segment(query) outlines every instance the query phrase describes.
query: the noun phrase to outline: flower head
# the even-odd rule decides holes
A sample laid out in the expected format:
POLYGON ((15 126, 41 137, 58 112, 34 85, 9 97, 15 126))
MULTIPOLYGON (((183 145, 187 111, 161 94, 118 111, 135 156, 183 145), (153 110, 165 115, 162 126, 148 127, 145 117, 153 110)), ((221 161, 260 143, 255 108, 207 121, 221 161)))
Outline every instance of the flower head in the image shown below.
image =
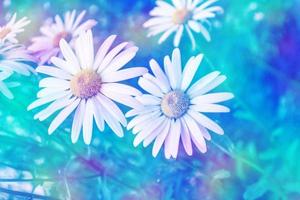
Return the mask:
POLYGON ((224 134, 223 129, 216 123, 202 113, 210 113, 229 112, 229 108, 216 104, 234 98, 231 93, 208 93, 222 83, 227 78, 216 71, 205 76, 192 85, 191 83, 203 58, 202 54, 190 58, 182 71, 181 57, 179 49, 174 49, 171 61, 170 56, 166 56, 164 60, 164 73, 160 68, 159 64, 154 60, 150 60, 150 66, 154 75, 147 73, 140 78, 138 82, 141 87, 149 93, 135 98, 144 106, 133 109, 126 114, 127 117, 135 116, 128 124, 128 129, 133 129, 133 133, 137 135, 134 141, 134 145, 137 146, 142 142, 145 147, 154 141, 153 152, 152 150, 153 157, 157 155, 163 144, 165 145, 165 158, 177 157, 180 139, 188 155, 192 155, 192 141, 201 152, 206 152, 206 146, 205 139, 210 140, 210 135, 208 129, 218 134, 224 134))
POLYGON ((16 43, 18 42, 16 38, 15 38, 17 34, 24 31, 24 29, 23 28, 31 22, 25 17, 17 21, 16 20, 17 14, 16 16, 16 12, 9 21, 5 25, 1 26, 0 27, 0 43, 4 43, 4 42, 8 41, 12 43, 16 43))
POLYGON ((77 17, 75 9, 71 12, 69 11, 65 13, 64 19, 57 15, 56 15, 53 23, 49 24, 45 24, 40 30, 43 35, 32 38, 32 44, 27 48, 34 53, 39 60, 40 64, 44 64, 50 61, 51 57, 60 55, 59 44, 60 40, 63 39, 72 44, 72 43, 79 35, 82 32, 92 28, 97 22, 94 20, 88 20, 82 23, 82 21, 86 12, 82 11, 77 17))
POLYGON ((126 127, 127 123, 124 114, 114 102, 115 101, 131 107, 142 106, 133 96, 142 95, 139 91, 132 87, 118 82, 137 77, 147 72, 146 68, 139 67, 120 69, 126 64, 136 55, 138 48, 134 46, 128 47, 128 42, 124 42, 111 49, 112 44, 117 36, 113 35, 108 37, 100 47, 95 56, 92 32, 90 30, 86 32, 82 32, 75 42, 75 52, 65 39, 61 40, 59 45, 64 59, 56 57, 52 57, 51 61, 54 66, 39 66, 36 71, 51 76, 45 78, 40 81, 39 86, 43 88, 39 91, 37 95, 39 99, 33 102, 28 108, 30 110, 48 103, 51 104, 33 117, 42 121, 52 115, 59 110, 59 112, 50 125, 48 130, 49 134, 53 133, 70 114, 75 111, 71 133, 72 142, 76 143, 83 128, 83 136, 85 144, 90 144, 92 137, 94 119, 100 132, 104 130, 104 121, 118 136, 123 137, 123 130, 121 124, 126 127))
POLYGON ((207 41, 211 41, 210 35, 207 29, 204 25, 204 23, 209 23, 208 19, 215 17, 217 12, 221 12, 224 10, 218 6, 214 6, 210 7, 210 5, 216 2, 218 0, 208 0, 204 2, 201 0, 172 0, 172 4, 162 0, 157 0, 156 2, 157 6, 149 14, 154 17, 144 23, 144 28, 149 28, 149 32, 148 36, 154 36, 163 33, 160 38, 158 42, 160 44, 166 40, 171 34, 175 32, 175 36, 173 42, 175 47, 179 46, 184 31, 186 31, 192 43, 194 49, 196 45, 195 40, 193 32, 200 33, 204 36, 207 41))

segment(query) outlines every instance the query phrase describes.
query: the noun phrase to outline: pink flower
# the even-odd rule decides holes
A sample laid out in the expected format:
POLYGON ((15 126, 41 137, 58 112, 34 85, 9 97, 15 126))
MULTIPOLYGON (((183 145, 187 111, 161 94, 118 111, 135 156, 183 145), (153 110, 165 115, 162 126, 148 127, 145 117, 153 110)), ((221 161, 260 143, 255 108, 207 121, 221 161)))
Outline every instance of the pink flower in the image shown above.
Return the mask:
POLYGON ((87 11, 82 11, 76 18, 76 10, 65 12, 64 20, 59 15, 55 15, 54 22, 50 24, 46 24, 42 27, 41 27, 40 31, 43 35, 32 38, 32 45, 27 48, 32 51, 39 61, 39 64, 44 64, 50 62, 50 57, 57 56, 61 57, 59 46, 60 39, 64 39, 68 42, 72 44, 74 40, 78 37, 80 33, 89 29, 96 25, 96 21, 92 19, 81 23, 86 12, 87 11))

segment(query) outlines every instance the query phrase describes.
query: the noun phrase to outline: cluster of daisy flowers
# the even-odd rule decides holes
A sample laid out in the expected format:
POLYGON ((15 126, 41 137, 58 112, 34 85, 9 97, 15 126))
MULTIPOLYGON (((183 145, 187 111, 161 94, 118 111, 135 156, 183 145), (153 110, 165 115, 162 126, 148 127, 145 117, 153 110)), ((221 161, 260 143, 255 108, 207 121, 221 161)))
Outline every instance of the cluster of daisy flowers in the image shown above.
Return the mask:
MULTIPOLYGON (((40 90, 37 94, 37 99, 28 106, 28 110, 37 110, 33 118, 42 121, 54 115, 47 132, 52 135, 67 119, 73 118, 70 126, 71 142, 76 143, 82 134, 84 142, 88 145, 92 142, 94 129, 103 132, 107 126, 119 137, 123 137, 125 127, 136 135, 133 146, 143 143, 144 148, 153 143, 152 153, 155 158, 164 144, 164 154, 167 159, 177 157, 181 142, 188 156, 193 154, 193 145, 202 153, 207 152, 206 141, 211 139, 209 131, 222 135, 224 131, 218 124, 206 116, 205 113, 216 113, 229 112, 229 108, 218 104, 233 98, 233 94, 226 92, 209 93, 227 79, 217 71, 212 72, 200 79, 196 77, 196 73, 203 59, 203 54, 192 56, 184 65, 181 59, 180 48, 173 49, 172 56, 165 56, 162 65, 153 59, 149 62, 150 68, 142 67, 127 67, 128 63, 136 56, 139 48, 127 42, 114 45, 117 35, 112 35, 106 38, 102 44, 95 45, 92 30, 97 22, 92 19, 83 22, 84 11, 76 15, 76 10, 65 14, 64 18, 57 15, 51 23, 44 24, 41 28, 41 36, 34 37, 28 51, 18 44, 3 44, 0 48, 0 63, 2 71, 0 75, 0 81, 4 80, 14 72, 28 76, 32 70, 25 62, 32 59, 28 54, 29 50, 39 64, 35 71, 43 76, 39 83, 40 90), (143 91, 124 83, 131 78, 138 78, 138 84, 143 91), (126 114, 120 109, 119 104, 123 104, 130 109, 126 114), (11 49, 17 53, 10 53, 11 49), (131 119, 127 123, 127 118, 131 119)), ((204 26, 208 19, 214 17, 216 12, 222 11, 222 7, 216 6, 209 7, 217 0, 210 0, 203 2, 199 0, 172 0, 173 5, 165 1, 157 0, 157 6, 149 14, 155 16, 143 25, 150 28, 150 35, 155 35, 164 32, 159 40, 160 44, 175 31, 174 46, 178 46, 184 30, 186 30, 192 42, 194 48, 196 44, 192 31, 202 33, 206 39, 211 40, 208 31, 204 26)), ((15 15, 9 23, 0 29, 0 39, 16 42, 14 37, 28 22, 23 19, 15 23, 15 15)), ((0 91, 8 97, 13 96, 3 82, 0 82, 0 91)), ((9 83, 7 87, 14 87, 14 83, 9 83)))

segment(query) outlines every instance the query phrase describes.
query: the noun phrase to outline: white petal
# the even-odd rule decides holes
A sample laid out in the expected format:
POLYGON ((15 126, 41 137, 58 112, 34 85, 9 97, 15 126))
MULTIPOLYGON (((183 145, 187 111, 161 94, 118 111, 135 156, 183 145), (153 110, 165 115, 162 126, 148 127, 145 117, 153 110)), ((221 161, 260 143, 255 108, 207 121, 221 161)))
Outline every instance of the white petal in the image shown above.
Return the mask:
POLYGON ((178 8, 182 8, 183 6, 181 0, 172 0, 174 6, 178 9, 178 8))
POLYGON ((54 100, 62 98, 67 96, 71 94, 70 93, 66 91, 65 91, 63 92, 62 92, 48 96, 38 99, 32 103, 28 106, 27 110, 31 110, 35 108, 50 102, 54 101, 54 100))
MULTIPOLYGON (((70 63, 71 65, 68 69, 70 70, 72 74, 74 74, 80 70, 79 64, 77 58, 74 53, 73 51, 67 42, 63 39, 61 39, 59 44, 61 51, 61 52, 66 60, 66 61, 70 63)), ((52 63, 52 60, 51 61, 52 63)))
POLYGON ((97 70, 99 72, 101 72, 107 68, 109 64, 120 52, 123 49, 127 46, 128 42, 124 42, 120 44, 112 49, 104 58, 102 62, 97 70))
POLYGON ((197 6, 197 10, 202 10, 206 8, 212 4, 218 1, 219 0, 209 0, 205 2, 198 7, 197 6))
POLYGON ((144 129, 138 134, 137 135, 134 140, 134 143, 133 143, 135 147, 139 145, 143 140, 153 132, 157 130, 156 129, 164 122, 165 117, 164 116, 160 116, 162 117, 157 118, 150 123, 146 125, 144 129))
POLYGON ((198 126, 202 134, 205 139, 210 141, 211 139, 211 137, 207 129, 198 123, 198 126))
POLYGON ((45 87, 66 89, 70 88, 70 83, 69 81, 56 78, 50 77, 49 77, 42 79, 39 83, 39 87, 45 87))
MULTIPOLYGON (((158 25, 150 28, 149 32, 147 36, 149 37, 151 36, 155 36, 170 29, 174 27, 174 24, 172 23, 167 23, 159 25, 158 25)), ((175 27, 177 27, 176 25, 175 27)))
POLYGON ((181 125, 179 120, 175 120, 171 125, 170 131, 167 137, 166 142, 165 144, 167 149, 168 153, 167 155, 171 154, 172 157, 173 155, 173 158, 176 158, 178 153, 179 144, 181 129, 181 125))
POLYGON ((172 89, 175 89, 177 85, 176 74, 175 69, 174 71, 174 66, 173 66, 169 56, 165 56, 164 61, 164 69, 168 78, 172 89))
POLYGON ((113 118, 113 117, 108 111, 106 107, 105 109, 104 105, 102 108, 103 112, 102 114, 104 119, 108 125, 112 130, 118 137, 123 137, 124 135, 123 130, 119 122, 113 118))
POLYGON ((162 70, 161 69, 158 63, 153 59, 149 62, 152 71, 154 74, 156 78, 159 83, 159 85, 163 92, 166 93, 170 91, 171 90, 169 82, 166 76, 162 70))
POLYGON ((199 96, 205 94, 210 91, 217 87, 218 86, 226 80, 226 76, 222 75, 220 76, 219 76, 206 85, 200 89, 199 87, 198 90, 194 90, 194 92, 191 92, 190 97, 193 98, 196 96, 199 96))
POLYGON ((206 144, 202 134, 196 122, 188 115, 184 115, 184 117, 183 117, 186 124, 189 129, 189 130, 192 140, 196 146, 200 151, 200 152, 205 153, 207 150, 206 144))
POLYGON ((123 126, 127 126, 127 122, 124 115, 117 105, 115 103, 105 96, 101 94, 98 94, 96 97, 98 100, 115 119, 120 122, 123 126))
POLYGON ((102 105, 99 105, 97 100, 96 97, 93 97, 92 100, 93 112, 95 121, 98 128, 101 132, 104 131, 104 119, 102 115, 103 110, 102 109, 102 105))
POLYGON ((148 120, 149 119, 157 118, 161 113, 160 111, 155 111, 150 113, 144 114, 142 114, 135 117, 129 122, 127 126, 127 130, 129 130, 143 122, 148 120))
POLYGON ((231 93, 225 92, 222 92, 218 93, 212 93, 199 96, 197 96, 191 100, 191 103, 194 104, 206 104, 217 103, 229 100, 233 98, 235 96, 231 93))
POLYGON ((73 30, 76 29, 81 22, 86 12, 84 9, 77 17, 73 24, 74 25, 70 28, 73 30))
POLYGON ((199 54, 196 58, 192 57, 187 63, 184 69, 182 79, 181 87, 182 91, 184 91, 189 87, 198 68, 203 58, 203 54, 199 54))
POLYGON ((71 139, 72 143, 76 143, 78 141, 79 137, 82 127, 83 120, 85 115, 86 106, 85 100, 81 100, 75 112, 73 121, 72 126, 71 139))
POLYGON ((140 120, 137 124, 137 126, 136 124, 132 130, 132 133, 135 134, 139 133, 140 132, 145 129, 145 125, 146 126, 150 123, 151 123, 159 117, 161 116, 161 112, 160 111, 158 112, 155 111, 139 116, 135 117, 137 118, 140 120), (142 118, 143 117, 144 117, 143 119, 145 120, 141 120, 142 118), (141 117, 140 118, 139 118, 137 117, 141 117))
POLYGON ((168 22, 172 22, 171 18, 169 17, 154 17, 150 19, 143 24, 143 27, 147 28, 153 26, 160 24, 166 23, 168 22))
POLYGON ((85 144, 89 145, 91 142, 93 130, 93 108, 91 99, 88 99, 86 103, 85 111, 84 115, 83 124, 83 137, 85 144))
POLYGON ((196 121, 203 126, 212 131, 218 134, 222 135, 224 134, 224 130, 215 122, 210 119, 204 115, 198 112, 194 111, 190 109, 189 111, 188 109, 188 114, 196 121))
POLYGON ((71 103, 76 99, 74 98, 70 99, 70 96, 68 96, 57 100, 53 102, 45 109, 41 111, 34 116, 34 119, 40 119, 38 120, 42 121, 44 120, 57 111, 63 108, 71 103))
POLYGON ((72 63, 66 61, 60 58, 56 57, 53 57, 50 59, 51 63, 52 63, 59 68, 73 75, 74 75, 79 72, 79 68, 76 68, 72 66, 72 63))
POLYGON ((111 72, 117 71, 125 65, 134 58, 138 50, 138 48, 134 46, 135 47, 131 47, 127 49, 126 49, 114 58, 110 63, 105 69, 103 72, 103 76, 105 76, 105 74, 109 74, 111 72))
POLYGON ((36 69, 37 72, 45 74, 51 76, 62 79, 69 80, 73 77, 69 74, 69 73, 58 68, 51 66, 53 67, 43 66, 38 66, 36 69))
POLYGON ((80 101, 78 98, 77 100, 76 100, 72 103, 63 109, 54 119, 51 123, 48 130, 48 133, 51 134, 57 129, 60 125, 74 110, 78 105, 80 101))
POLYGON ((145 95, 143 95, 136 97, 138 101, 139 101, 144 105, 160 105, 160 104, 162 100, 162 99, 152 95, 143 94, 145 95))
POLYGON ((165 140, 164 147, 164 154, 166 159, 170 159, 172 155, 172 137, 171 137, 174 127, 174 121, 173 119, 169 120, 171 121, 170 128, 169 132, 165 140))
POLYGON ((172 71, 174 72, 174 73, 173 77, 174 76, 176 81, 175 82, 175 87, 172 89, 180 89, 182 77, 181 78, 182 74, 182 69, 181 60, 181 56, 179 48, 177 48, 175 49, 174 50, 172 54, 172 63, 173 67, 174 67, 172 71))
POLYGON ((103 76, 102 80, 104 83, 111 82, 115 82, 122 81, 137 77, 142 75, 146 73, 147 73, 147 69, 143 67, 135 67, 131 68, 120 70, 119 71, 110 73, 109 75, 103 76))
POLYGON ((98 68, 103 60, 103 59, 107 53, 115 39, 116 39, 116 35, 112 35, 106 39, 103 43, 98 50, 97 55, 96 53, 95 61, 93 67, 93 69, 98 69, 98 68))
POLYGON ((177 24, 176 26, 174 26, 165 31, 159 39, 158 44, 162 44, 170 35, 178 29, 178 28, 177 24))
POLYGON ((14 96, 13 95, 10 91, 2 81, 0 81, 0 92, 9 99, 13 99, 14 96))
POLYGON ((175 47, 178 47, 180 43, 182 36, 184 28, 184 26, 182 25, 180 25, 175 35, 173 44, 174 44, 175 47))
POLYGON ((191 105, 190 108, 198 112, 215 113, 230 112, 230 109, 227 107, 221 105, 213 104, 199 104, 195 105, 191 105))
POLYGON ((153 95, 158 97, 162 97, 163 95, 163 94, 159 87, 154 84, 150 81, 149 80, 142 77, 140 79, 139 77, 138 83, 143 89, 153 95))
POLYGON ((30 72, 27 65, 23 63, 19 62, 12 61, 8 60, 2 60, 4 61, 0 61, 0 65, 2 69, 6 69, 10 71, 14 71, 18 73, 23 75, 28 76, 30 75, 30 72))
POLYGON ((192 49, 195 50, 196 46, 196 42, 193 34, 189 27, 189 26, 186 25, 185 27, 187 31, 187 32, 192 44, 192 49))
POLYGON ((142 93, 138 90, 135 88, 124 84, 116 83, 104 83, 100 86, 103 88, 107 88, 106 89, 116 93, 135 96, 140 96, 142 93))
POLYGON ((93 38, 91 30, 86 31, 88 32, 84 32, 80 34, 75 43, 76 47, 75 45, 76 54, 79 59, 80 64, 81 68, 85 69, 86 68, 91 68, 93 67, 94 59, 94 49, 93 38))
POLYGON ((190 95, 194 93, 196 93, 196 91, 200 90, 210 83, 211 82, 217 78, 220 73, 221 72, 215 71, 213 72, 212 72, 205 76, 199 80, 188 89, 187 93, 190 95))
POLYGON ((65 91, 69 91, 67 90, 56 88, 45 88, 41 89, 37 94, 37 97, 40 98, 41 98, 54 95, 58 93, 64 92, 65 91))
POLYGON ((182 118, 180 119, 181 123, 182 131, 181 137, 182 143, 184 147, 187 154, 191 156, 193 153, 192 145, 191 140, 190 132, 186 124, 184 119, 182 118))
POLYGON ((103 94, 109 98, 115 101, 125 105, 132 108, 137 108, 142 106, 142 104, 134 98, 131 96, 118 93, 108 90, 106 89, 108 88, 101 88, 101 93, 103 94))
POLYGON ((146 147, 153 141, 154 141, 154 140, 165 128, 167 124, 167 120, 165 119, 163 123, 164 124, 161 124, 158 128, 145 138, 143 142, 143 146, 146 147))
POLYGON ((129 111, 125 114, 125 117, 132 117, 138 115, 140 115, 148 113, 155 111, 156 111, 160 110, 160 106, 144 106, 141 108, 136 108, 129 111))
POLYGON ((167 120, 167 124, 163 131, 158 135, 155 141, 153 146, 152 153, 153 157, 156 157, 164 142, 168 134, 170 129, 171 121, 170 119, 165 119, 167 120))

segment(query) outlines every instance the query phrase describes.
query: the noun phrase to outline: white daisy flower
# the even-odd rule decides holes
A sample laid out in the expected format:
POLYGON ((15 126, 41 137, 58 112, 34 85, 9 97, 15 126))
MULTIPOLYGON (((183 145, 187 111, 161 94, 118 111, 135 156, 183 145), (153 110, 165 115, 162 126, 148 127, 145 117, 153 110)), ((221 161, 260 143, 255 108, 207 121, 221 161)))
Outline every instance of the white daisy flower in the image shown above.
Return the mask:
POLYGON ((104 131, 104 121, 119 137, 123 137, 123 130, 121 124, 126 127, 127 123, 123 113, 119 108, 112 100, 131 107, 139 106, 141 104, 131 96, 141 95, 139 91, 132 87, 118 82, 137 77, 147 72, 147 68, 137 67, 125 69, 120 69, 126 64, 136 55, 138 48, 134 46, 128 48, 128 42, 124 42, 109 50, 116 37, 115 35, 108 37, 101 46, 94 57, 93 37, 91 30, 81 34, 75 42, 75 54, 70 46, 63 38, 60 42, 60 48, 64 59, 56 57, 52 57, 51 62, 56 66, 39 66, 36 71, 51 76, 45 78, 40 81, 39 86, 42 88, 37 95, 39 99, 29 105, 28 110, 50 103, 50 105, 35 115, 34 118, 43 121, 56 112, 61 110, 51 123, 48 130, 51 135, 73 111, 75 111, 71 133, 72 142, 75 143, 78 139, 82 128, 83 130, 83 139, 86 144, 90 144, 92 138, 93 126, 93 120, 95 120, 97 126, 100 131, 104 131))
POLYGON ((24 27, 30 23, 30 21, 25 17, 21 18, 20 20, 16 21, 17 16, 16 13, 12 16, 12 17, 8 22, 8 23, 2 26, 0 26, 0 43, 5 43, 3 42, 8 41, 12 43, 16 43, 19 41, 16 39, 16 35, 24 31, 24 27))
POLYGON ((128 123, 127 129, 133 129, 133 134, 137 134, 134 140, 134 146, 139 145, 142 141, 144 148, 154 141, 152 155, 156 157, 163 144, 165 145, 165 157, 169 159, 171 156, 177 158, 180 138, 188 155, 192 155, 192 141, 201 152, 206 152, 206 146, 205 139, 210 140, 211 138, 208 129, 220 135, 224 133, 223 129, 216 123, 202 113, 212 113, 229 112, 229 108, 216 104, 233 98, 233 94, 229 93, 207 93, 222 83, 227 78, 216 71, 205 76, 193 84, 191 84, 194 76, 203 58, 202 54, 190 58, 182 71, 181 57, 179 49, 174 49, 172 57, 172 61, 168 55, 164 59, 164 73, 160 68, 159 64, 153 59, 150 62, 151 69, 154 75, 148 73, 139 79, 138 83, 143 89, 149 93, 135 98, 143 104, 143 107, 134 108, 126 114, 126 117, 136 116, 128 123))
POLYGON ((82 22, 85 15, 86 11, 82 11, 77 17, 76 14, 76 10, 66 12, 63 19, 58 15, 55 16, 54 22, 50 24, 46 24, 42 27, 41 27, 40 31, 43 35, 32 38, 32 44, 27 48, 32 51, 40 61, 40 64, 43 64, 49 61, 50 58, 54 56, 58 56, 60 51, 59 48, 59 43, 61 39, 65 39, 68 42, 72 44, 74 40, 78 37, 81 32, 86 31, 90 29, 98 23, 93 19, 82 22))
POLYGON ((211 39, 210 35, 207 29, 204 25, 204 23, 209 23, 208 19, 215 17, 217 12, 223 12, 223 9, 219 6, 209 6, 219 0, 209 0, 205 1, 201 0, 172 0, 172 4, 169 3, 163 0, 157 0, 156 2, 157 6, 149 14, 154 17, 144 23, 144 28, 149 28, 149 32, 148 37, 157 35, 163 33, 160 38, 158 42, 160 44, 166 40, 171 34, 175 32, 175 36, 173 42, 175 47, 178 47, 185 29, 192 43, 193 49, 196 47, 196 44, 193 32, 201 33, 207 41, 210 41, 211 39))

